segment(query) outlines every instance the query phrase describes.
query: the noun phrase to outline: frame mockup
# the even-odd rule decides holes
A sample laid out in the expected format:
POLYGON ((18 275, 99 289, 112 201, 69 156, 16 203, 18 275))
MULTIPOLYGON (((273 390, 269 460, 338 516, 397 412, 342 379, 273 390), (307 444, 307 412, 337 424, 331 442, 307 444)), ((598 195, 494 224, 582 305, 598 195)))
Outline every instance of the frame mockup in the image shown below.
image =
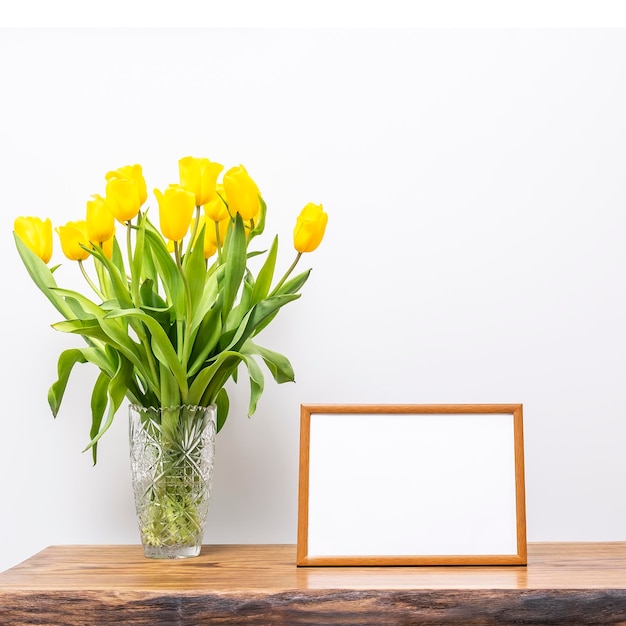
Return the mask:
POLYGON ((299 566, 355 565, 523 565, 527 564, 522 404, 442 404, 438 405, 301 405, 301 414, 297 560, 299 566))

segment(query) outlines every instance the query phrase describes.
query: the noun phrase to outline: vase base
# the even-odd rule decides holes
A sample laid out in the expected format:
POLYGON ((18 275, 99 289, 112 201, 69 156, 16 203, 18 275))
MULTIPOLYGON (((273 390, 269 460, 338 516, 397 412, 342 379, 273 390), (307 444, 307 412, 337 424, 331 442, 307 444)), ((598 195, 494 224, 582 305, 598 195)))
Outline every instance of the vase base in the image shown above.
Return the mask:
POLYGON ((162 546, 150 546, 144 545, 144 557, 156 559, 181 559, 197 557, 200 554, 201 546, 180 546, 176 547, 162 546))

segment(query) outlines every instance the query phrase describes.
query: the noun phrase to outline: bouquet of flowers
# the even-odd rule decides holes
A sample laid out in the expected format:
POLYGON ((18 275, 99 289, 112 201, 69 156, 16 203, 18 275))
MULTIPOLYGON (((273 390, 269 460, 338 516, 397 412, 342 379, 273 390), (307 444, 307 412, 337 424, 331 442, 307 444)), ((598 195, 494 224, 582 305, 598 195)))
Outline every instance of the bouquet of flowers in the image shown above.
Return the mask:
MULTIPOLYGON (((275 281, 279 237, 275 236, 267 250, 253 249, 266 224, 266 205, 255 182, 242 165, 227 170, 218 183, 223 166, 204 158, 185 157, 179 160, 179 182, 153 191, 158 203, 158 228, 155 214, 146 208, 147 188, 141 165, 126 166, 106 173, 104 195, 95 195, 87 202, 85 218, 56 228, 65 258, 77 263, 91 295, 63 288, 55 281, 57 267, 48 267, 52 254, 52 225, 49 219, 18 217, 13 224, 17 249, 31 278, 62 316, 53 329, 82 336, 85 345, 64 350, 58 358, 58 378, 49 390, 48 399, 53 415, 57 416, 72 368, 78 363, 92 363, 99 371, 91 396, 91 424, 89 445, 96 463, 98 444, 125 398, 138 407, 217 406, 217 431, 224 425, 230 408, 225 383, 235 378, 241 363, 246 367, 250 384, 249 416, 253 414, 264 387, 262 361, 278 384, 295 379, 289 359, 257 343, 256 336, 273 321, 281 308, 300 297, 300 291, 308 278, 311 269, 292 275, 303 253, 315 250, 323 238, 328 217, 321 205, 307 204, 297 219, 294 232, 295 260, 275 281), (249 259, 261 256, 254 262, 260 268, 256 274, 249 268, 249 259)), ((177 413, 163 412, 161 429, 175 437, 177 413)))

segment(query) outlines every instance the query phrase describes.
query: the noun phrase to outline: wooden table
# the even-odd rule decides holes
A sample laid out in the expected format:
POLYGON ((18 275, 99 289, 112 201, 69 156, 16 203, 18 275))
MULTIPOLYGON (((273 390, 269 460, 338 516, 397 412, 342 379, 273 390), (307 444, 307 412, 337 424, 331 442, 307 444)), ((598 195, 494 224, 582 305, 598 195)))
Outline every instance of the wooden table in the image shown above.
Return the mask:
POLYGON ((199 558, 177 561, 158 561, 144 558, 140 546, 52 546, 0 575, 0 622, 3 626, 29 624, 66 625, 107 624, 141 625, 262 624, 310 625, 353 624, 626 624, 626 543, 549 543, 529 545, 529 566, 353 567, 296 568, 294 545, 205 545, 199 558))

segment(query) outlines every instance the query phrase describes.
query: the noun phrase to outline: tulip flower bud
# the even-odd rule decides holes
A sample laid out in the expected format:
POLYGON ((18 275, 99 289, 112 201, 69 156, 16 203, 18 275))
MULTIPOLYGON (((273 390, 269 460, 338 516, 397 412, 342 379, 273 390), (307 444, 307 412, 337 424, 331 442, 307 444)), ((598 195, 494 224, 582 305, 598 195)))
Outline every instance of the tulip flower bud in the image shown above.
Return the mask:
POLYGON ((56 229, 60 239, 63 252, 68 259, 76 261, 86 259, 90 256, 88 251, 80 246, 90 247, 87 230, 87 225, 86 221, 76 221, 74 222, 68 222, 65 226, 61 226, 56 229))
POLYGON ((137 185, 139 194, 139 202, 141 207, 146 202, 147 198, 147 186, 142 171, 141 165, 137 164, 133 165, 125 166, 107 173, 105 177, 107 181, 117 178, 118 179, 126 179, 135 181, 137 185))
POLYGON ((217 246, 210 241, 205 234, 204 241, 204 255, 205 259, 208 259, 215 254, 217 250, 217 246))
POLYGON ((239 213, 244 221, 244 222, 255 218, 260 209, 260 193, 256 184, 242 165, 229 169, 223 177, 223 183, 227 201, 231 214, 239 213))
POLYGON ((216 185, 216 193, 213 199, 206 204, 204 206, 205 215, 214 221, 219 222, 229 217, 227 207, 223 199, 225 194, 223 185, 216 185))
MULTIPOLYGON (((206 230, 205 235, 215 247, 217 245, 216 221, 210 219, 210 218, 206 220, 206 230)), ((220 246, 224 245, 225 241, 231 221, 229 217, 217 222, 219 233, 219 238, 220 246)))
POLYGON ((297 251, 301 253, 314 251, 322 241, 325 232, 328 216, 323 210, 321 205, 316 205, 312 203, 308 203, 303 209, 297 219, 294 231, 294 246, 297 251))
POLYGON ((92 200, 87 200, 86 217, 88 237, 92 243, 101 243, 109 240, 115 235, 115 219, 110 209, 103 198, 98 195, 94 195, 92 200))
POLYGON ((174 241, 181 241, 187 234, 195 206, 195 195, 179 185, 170 185, 163 194, 158 188, 154 190, 159 206, 160 226, 163 236, 174 241))
POLYGON ((113 251, 114 246, 115 236, 114 236, 109 239, 105 241, 101 242, 102 251, 107 259, 112 259, 113 251))
POLYGON ((49 219, 42 220, 36 217, 17 217, 14 221, 14 231, 24 244, 45 263, 48 263, 52 255, 52 225, 49 219))
POLYGON ((209 258, 218 250, 216 244, 213 240, 215 239, 215 225, 210 219, 206 219, 204 216, 200 216, 200 218, 197 229, 194 244, 195 245, 203 227, 205 227, 203 246, 205 260, 209 258), (213 237, 210 236, 209 231, 213 230, 213 237))
POLYGON ((205 158, 183 157, 179 162, 180 185, 195 195, 195 202, 196 206, 202 206, 208 203, 215 197, 217 177, 224 167, 218 163, 214 163, 205 158))
POLYGON ((115 218, 123 224, 133 219, 138 214, 141 204, 140 190, 136 181, 129 179, 111 178, 106 185, 106 202, 115 218))

